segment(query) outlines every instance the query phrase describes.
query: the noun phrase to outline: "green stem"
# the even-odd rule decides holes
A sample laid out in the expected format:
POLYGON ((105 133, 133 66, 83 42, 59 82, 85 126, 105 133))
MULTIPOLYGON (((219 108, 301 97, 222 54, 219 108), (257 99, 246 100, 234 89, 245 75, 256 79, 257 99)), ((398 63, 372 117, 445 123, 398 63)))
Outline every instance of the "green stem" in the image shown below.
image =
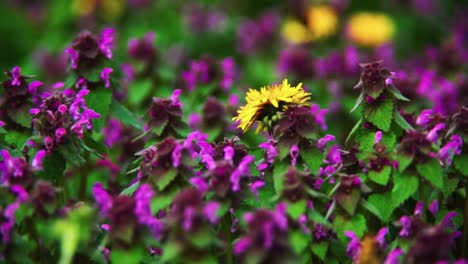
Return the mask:
POLYGON ((231 264, 233 263, 232 244, 231 222, 230 215, 228 214, 226 214, 224 218, 223 225, 223 229, 226 236, 226 264, 231 264))
POLYGON ((80 182, 79 186, 78 199, 80 200, 84 200, 86 193, 87 184, 88 180, 87 165, 84 165, 80 170, 80 182))

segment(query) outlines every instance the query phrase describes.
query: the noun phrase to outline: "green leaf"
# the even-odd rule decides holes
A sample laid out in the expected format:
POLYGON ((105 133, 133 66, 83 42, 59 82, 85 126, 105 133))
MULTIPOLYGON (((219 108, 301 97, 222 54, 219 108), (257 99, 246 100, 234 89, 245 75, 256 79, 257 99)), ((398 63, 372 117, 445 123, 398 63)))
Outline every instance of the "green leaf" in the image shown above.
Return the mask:
POLYGON ((394 186, 391 193, 391 203, 393 208, 397 208, 399 206, 409 198, 418 190, 419 180, 417 176, 405 174, 395 173, 394 172, 393 177, 394 186))
POLYGON ((434 186, 440 189, 441 191, 444 187, 443 176, 443 170, 437 159, 432 159, 428 161, 429 162, 416 164, 416 168, 419 174, 427 180, 434 186))
POLYGON ((135 128, 140 130, 143 131, 143 127, 142 125, 135 114, 130 111, 123 105, 117 101, 113 100, 110 107, 111 111, 111 113, 117 117, 122 123, 126 125, 135 127, 135 128))
POLYGON ((71 142, 68 142, 68 143, 60 145, 58 148, 58 150, 62 156, 63 157, 67 160, 67 162, 75 166, 79 167, 85 164, 85 159, 82 157, 80 153, 80 149, 71 142))
POLYGON ((333 223, 333 228, 336 233, 338 237, 341 241, 347 241, 347 239, 344 235, 344 232, 349 230, 355 232, 355 233, 358 237, 362 237, 367 230, 367 224, 366 219, 362 214, 358 214, 352 217, 345 217, 341 215, 336 215, 335 219, 333 223))
POLYGON ((96 141, 91 137, 87 134, 86 134, 83 139, 84 140, 80 141, 82 147, 101 158, 104 157, 100 154, 108 154, 108 150, 106 146, 101 142, 98 142, 96 141))
POLYGON ((163 252, 162 259, 163 263, 165 263, 175 258, 181 252, 182 248, 182 247, 179 243, 175 242, 169 242, 164 245, 162 252, 163 252))
POLYGON ((203 249, 209 247, 213 240, 212 236, 209 229, 205 227, 201 228, 195 232, 185 233, 185 236, 191 243, 193 245, 197 248, 203 249))
POLYGON ((460 179, 456 177, 452 178, 450 178, 445 181, 444 187, 442 191, 445 197, 447 197, 450 195, 457 189, 458 185, 460 179))
POLYGON ((160 210, 168 208, 172 202, 172 201, 177 194, 177 189, 173 191, 168 193, 169 194, 163 193, 161 193, 157 195, 152 199, 151 204, 151 210, 153 213, 154 214, 158 213, 160 210))
POLYGON ((379 211, 375 206, 364 199, 362 199, 360 203, 365 209, 372 213, 380 219, 383 220, 383 218, 379 211))
POLYGON ((406 121, 406 120, 397 109, 396 111, 395 109, 394 114, 394 119, 397 124, 403 129, 406 131, 410 131, 415 129, 406 121))
POLYGON ((462 175, 467 176, 468 176, 468 154, 464 153, 462 155, 456 156, 455 155, 454 161, 454 165, 455 167, 462 175))
POLYGON ((396 158, 398 162, 398 168, 399 172, 403 172, 411 163, 413 160, 413 156, 407 156, 403 154, 400 154, 396 156, 396 158))
POLYGON ((403 101, 409 102, 410 100, 404 96, 402 94, 394 85, 390 85, 388 86, 387 87, 387 91, 388 91, 397 99, 403 101))
POLYGON ((95 131, 101 131, 105 123, 110 107, 112 99, 112 93, 110 89, 107 89, 100 87, 91 91, 86 97, 86 103, 88 107, 101 115, 101 117, 93 120, 93 126, 95 131))
POLYGON ((319 150, 316 148, 310 148, 303 150, 299 153, 301 157, 307 165, 311 173, 317 174, 321 165, 322 165, 323 159, 323 153, 319 150))
POLYGON ((377 209, 383 221, 388 221, 395 208, 393 207, 391 202, 392 194, 390 193, 378 193, 380 194, 375 194, 371 195, 368 199, 368 201, 371 205, 377 209))
POLYGON ((304 200, 300 200, 300 201, 288 203, 287 210, 288 213, 290 217, 296 220, 300 217, 299 216, 305 213, 307 206, 307 202, 304 200))
POLYGON ((44 169, 37 174, 41 177, 41 178, 49 180, 53 182, 53 183, 57 183, 61 177, 64 177, 63 173, 64 173, 66 166, 66 161, 62 155, 56 150, 54 150, 44 158, 42 162, 43 168, 44 169))
POLYGON ((140 182, 138 181, 134 183, 128 187, 121 191, 123 192, 119 193, 122 195, 128 196, 132 196, 135 191, 137 190, 140 185, 140 182))
POLYGON ((393 117, 394 107, 394 103, 392 99, 388 98, 377 105, 364 104, 363 112, 363 116, 370 122, 380 129, 386 132, 389 131, 393 117))
POLYGON ((129 249, 130 250, 125 250, 117 248, 113 248, 110 255, 111 263, 129 263, 127 264, 134 263, 140 263, 143 257, 144 253, 141 247, 136 246, 129 249))
POLYGON ((287 172, 289 167, 289 163, 282 161, 284 162, 277 162, 274 164, 273 171, 273 181, 275 190, 277 194, 281 194, 284 186, 284 181, 285 177, 284 176, 287 172))
POLYGON ((22 133, 15 130, 11 130, 6 133, 5 136, 5 141, 8 145, 12 145, 19 149, 23 149, 22 148, 28 139, 30 137, 27 135, 22 133))
POLYGON ((152 86, 152 80, 150 79, 146 79, 142 80, 136 81, 132 83, 131 84, 128 90, 129 94, 128 99, 129 99, 129 103, 133 105, 139 105, 145 98, 149 96, 152 86))
POLYGON ((370 170, 368 174, 368 178, 376 183, 380 184, 385 186, 388 182, 392 170, 390 166, 386 166, 379 172, 378 172, 370 170))
POLYGON ((156 184, 159 190, 161 191, 165 189, 176 177, 178 175, 178 171, 175 169, 171 169, 164 174, 162 175, 157 175, 156 184))
POLYGON ((329 242, 327 241, 322 241, 318 243, 312 243, 312 245, 310 247, 314 255, 316 255, 320 260, 325 261, 329 245, 329 242))
POLYGON ((26 128, 30 128, 32 123, 32 115, 29 113, 27 108, 26 107, 22 107, 18 109, 15 109, 15 111, 11 111, 11 112, 7 110, 6 112, 15 123, 21 125, 21 126, 26 128))
POLYGON ((364 100, 365 96, 363 92, 361 92, 353 107, 350 111, 350 113, 354 112, 361 104, 364 100))
POLYGON ((300 230, 290 231, 289 237, 292 248, 296 254, 301 254, 307 247, 312 237, 310 234, 305 234, 301 231, 300 230))

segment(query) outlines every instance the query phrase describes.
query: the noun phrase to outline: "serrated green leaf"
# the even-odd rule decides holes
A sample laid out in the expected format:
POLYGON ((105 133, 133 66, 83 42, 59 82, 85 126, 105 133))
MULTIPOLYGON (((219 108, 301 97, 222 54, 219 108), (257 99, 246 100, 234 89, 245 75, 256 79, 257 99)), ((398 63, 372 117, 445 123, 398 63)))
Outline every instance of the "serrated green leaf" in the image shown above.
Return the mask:
POLYGON ((305 234, 301 231, 300 230, 290 231, 289 237, 292 248, 296 254, 301 254, 307 247, 312 237, 310 234, 305 234))
POLYGON ((372 213, 380 219, 383 220, 383 218, 379 211, 375 206, 364 199, 362 199, 360 203, 365 209, 372 213))
POLYGON ((169 242, 164 245, 162 252, 163 252, 162 259, 163 263, 167 262, 175 258, 181 252, 182 248, 182 247, 179 243, 175 242, 169 242))
POLYGON ((29 136, 23 133, 19 132, 15 130, 12 130, 7 133, 6 133, 4 138, 6 143, 9 145, 16 146, 16 148, 21 149, 24 145, 29 137, 29 136))
POLYGON ((381 185, 387 185, 392 170, 390 166, 386 166, 379 172, 378 172, 370 170, 368 174, 368 178, 376 183, 380 184, 381 185))
POLYGON ((312 245, 310 247, 314 255, 316 255, 320 260, 325 261, 329 245, 329 242, 327 241, 322 241, 318 243, 312 243, 312 245))
POLYGON ((456 156, 454 158, 454 162, 453 162, 455 167, 462 175, 467 176, 468 176, 468 154, 464 153, 462 155, 456 156))
POLYGON ((443 175, 443 170, 437 159, 432 159, 428 161, 429 162, 416 164, 416 168, 419 174, 433 185, 441 190, 444 188, 443 175))
POLYGON ((394 186, 391 193, 391 205, 394 209, 399 206, 409 198, 418 190, 419 180, 417 176, 410 175, 406 174, 394 173, 393 178, 394 186))
POLYGON ((361 194, 359 189, 353 189, 348 193, 340 192, 335 196, 338 203, 348 214, 353 215, 354 215, 356 209, 359 201, 361 197, 361 194))
POLYGON ((397 99, 403 101, 409 102, 410 100, 404 96, 402 94, 395 86, 392 85, 388 85, 390 86, 387 86, 387 91, 388 91, 397 99))
POLYGON ((195 232, 186 233, 186 237, 191 243, 194 246, 201 249, 209 247, 213 240, 212 236, 209 229, 207 228, 201 228, 195 232))
POLYGON ((383 221, 388 221, 395 208, 392 205, 391 200, 392 196, 391 193, 384 193, 380 194, 375 194, 371 195, 368 199, 368 201, 371 205, 377 209, 383 221))
POLYGON ((298 219, 300 215, 304 214, 306 210, 307 206, 307 202, 304 200, 300 200, 300 201, 288 203, 287 210, 289 216, 293 219, 298 219))
POLYGON ((347 239, 344 234, 345 231, 353 231, 358 237, 362 237, 367 230, 367 224, 366 219, 362 214, 358 214, 351 217, 345 217, 341 215, 336 215, 336 216, 333 223, 333 228, 338 237, 341 241, 347 241, 347 239))
POLYGON ((167 193, 162 193, 153 198, 151 202, 151 209, 153 213, 153 214, 157 214, 160 210, 168 208, 172 202, 173 198, 178 194, 177 190, 174 190, 174 191, 167 193))
POLYGON ((179 172, 175 169, 171 169, 164 174, 162 175, 157 175, 156 184, 159 190, 162 191, 175 179, 178 173, 179 172))
POLYGON ((396 158, 398 162, 398 168, 399 172, 403 172, 411 163, 413 160, 413 156, 407 156, 403 154, 400 154, 396 156, 396 158))
POLYGON ((308 148, 310 149, 301 150, 300 155, 304 162, 306 163, 308 167, 310 172, 316 174, 318 173, 319 169, 323 162, 323 153, 319 150, 316 148, 308 148))
POLYGON ((119 193, 122 195, 128 196, 132 196, 135 191, 137 190, 140 185, 140 182, 138 181, 134 183, 128 187, 121 191, 123 192, 119 193))
POLYGON ((101 117, 93 120, 93 127, 95 131, 101 131, 105 123, 110 107, 112 99, 112 93, 110 89, 107 89, 100 87, 92 91, 86 96, 86 103, 88 107, 101 115, 101 117))
POLYGON ((393 117, 394 103, 392 99, 388 98, 377 105, 364 104, 363 112, 363 116, 370 122, 380 129, 386 132, 390 129, 391 123, 393 117))
POLYGON ((445 197, 447 197, 453 193, 456 190, 460 179, 455 177, 453 178, 447 179, 445 182, 444 187, 442 191, 445 197))
POLYGON ((410 131, 415 129, 406 121, 406 120, 400 113, 398 110, 395 110, 394 113, 394 119, 397 124, 403 129, 406 131, 410 131))
POLYGON ((110 106, 110 110, 112 114, 118 118, 123 124, 130 126, 132 126, 142 131, 143 131, 143 127, 141 123, 135 115, 135 114, 130 111, 123 105, 117 101, 116 100, 112 100, 112 102, 110 106))
POLYGON ((81 156, 79 148, 70 142, 68 142, 68 143, 60 145, 58 148, 58 150, 62 156, 66 159, 68 163, 78 167, 83 165, 84 163, 85 165, 85 159, 81 156))

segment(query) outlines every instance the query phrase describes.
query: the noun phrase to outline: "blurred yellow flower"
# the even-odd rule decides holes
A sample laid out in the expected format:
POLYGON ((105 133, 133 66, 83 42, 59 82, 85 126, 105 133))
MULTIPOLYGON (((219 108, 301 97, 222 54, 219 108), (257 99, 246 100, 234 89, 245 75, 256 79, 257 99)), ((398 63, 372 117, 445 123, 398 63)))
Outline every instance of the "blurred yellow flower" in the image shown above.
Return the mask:
POLYGON ((338 18, 335 10, 331 6, 327 5, 314 5, 309 8, 307 12, 307 21, 308 27, 312 35, 312 40, 317 40, 329 37, 336 33, 338 25, 338 18))
POLYGON ((282 34, 285 39, 294 44, 300 44, 310 42, 312 39, 312 35, 311 33, 305 25, 298 21, 293 19, 287 19, 284 23, 282 27, 282 34))
POLYGON ((347 26, 347 34, 350 39, 357 44, 364 46, 373 47, 378 46, 391 41, 394 35, 395 31, 395 25, 393 20, 387 15, 382 13, 377 13, 361 12, 352 16, 349 20, 347 26))
POLYGON ((119 17, 122 13, 125 7, 125 0, 99 0, 101 1, 95 0, 74 0, 71 4, 71 8, 73 13, 79 16, 87 16, 91 15, 98 10, 103 14, 104 18, 109 19, 113 19, 119 17))
POLYGON ((268 131, 272 122, 278 121, 278 114, 287 109, 288 106, 293 105, 309 105, 310 93, 305 92, 302 87, 302 83, 300 83, 295 87, 290 85, 286 79, 280 84, 276 84, 264 87, 259 90, 251 89, 246 93, 246 105, 239 108, 238 115, 232 119, 240 122, 239 126, 244 132, 248 129, 256 122, 258 122, 256 132, 263 131, 268 131))

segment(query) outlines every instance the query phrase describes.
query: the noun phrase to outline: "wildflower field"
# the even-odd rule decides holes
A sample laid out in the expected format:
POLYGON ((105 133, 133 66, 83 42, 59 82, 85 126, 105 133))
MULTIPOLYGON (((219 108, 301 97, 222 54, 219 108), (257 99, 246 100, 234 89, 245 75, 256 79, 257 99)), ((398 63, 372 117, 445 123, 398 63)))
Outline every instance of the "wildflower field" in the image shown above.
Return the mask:
POLYGON ((364 0, 196 0, 5 0, 0 2, 0 69, 6 73, 0 79, 0 263, 247 263, 332 263, 389 264, 468 263, 468 2, 460 0, 403 0, 386 1, 364 0))

